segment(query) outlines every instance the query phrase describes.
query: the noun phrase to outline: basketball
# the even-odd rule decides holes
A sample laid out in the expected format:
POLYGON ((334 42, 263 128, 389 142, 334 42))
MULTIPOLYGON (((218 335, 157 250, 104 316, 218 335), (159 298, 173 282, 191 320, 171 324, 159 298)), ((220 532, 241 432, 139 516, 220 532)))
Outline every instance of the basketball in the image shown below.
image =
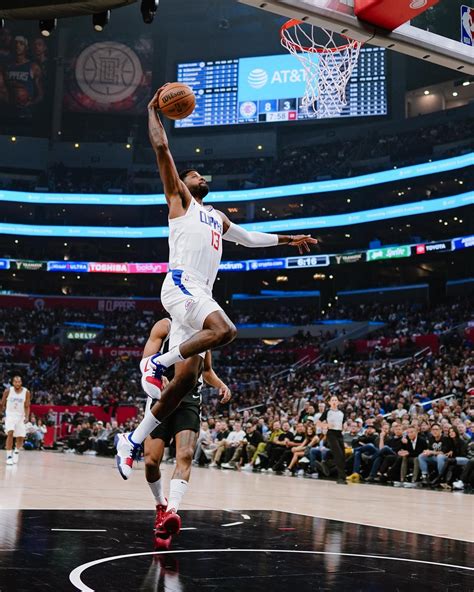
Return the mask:
POLYGON ((159 96, 159 108, 165 116, 173 120, 183 119, 189 116, 194 110, 196 102, 194 92, 188 85, 176 82, 168 85, 159 96))

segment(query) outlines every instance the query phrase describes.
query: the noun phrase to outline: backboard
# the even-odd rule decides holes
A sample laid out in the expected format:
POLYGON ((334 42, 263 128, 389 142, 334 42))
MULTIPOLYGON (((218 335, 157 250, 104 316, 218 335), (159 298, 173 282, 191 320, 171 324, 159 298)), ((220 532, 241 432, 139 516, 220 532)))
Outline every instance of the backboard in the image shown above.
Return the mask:
POLYGON ((474 0, 443 0, 412 21, 399 27, 392 32, 388 32, 358 19, 354 13, 354 0, 239 0, 240 2, 287 17, 305 21, 345 35, 350 38, 382 47, 456 70, 461 74, 474 75, 474 47, 461 42, 461 8, 465 3, 474 7, 474 0))

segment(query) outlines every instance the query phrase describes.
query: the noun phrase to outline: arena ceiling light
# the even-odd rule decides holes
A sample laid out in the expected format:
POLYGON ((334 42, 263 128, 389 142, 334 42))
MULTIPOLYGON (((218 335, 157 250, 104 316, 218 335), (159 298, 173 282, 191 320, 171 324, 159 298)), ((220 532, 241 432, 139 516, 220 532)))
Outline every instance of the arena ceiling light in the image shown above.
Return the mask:
POLYGON ((158 0, 142 0, 141 5, 141 12, 144 23, 149 24, 153 22, 158 6, 158 0))
POLYGON ((102 32, 105 27, 109 22, 110 18, 110 10, 108 10, 103 12, 94 14, 93 17, 93 26, 94 30, 98 32, 102 32))
POLYGON ((39 28, 41 35, 45 37, 49 37, 55 28, 57 24, 57 19, 45 19, 39 21, 39 28))

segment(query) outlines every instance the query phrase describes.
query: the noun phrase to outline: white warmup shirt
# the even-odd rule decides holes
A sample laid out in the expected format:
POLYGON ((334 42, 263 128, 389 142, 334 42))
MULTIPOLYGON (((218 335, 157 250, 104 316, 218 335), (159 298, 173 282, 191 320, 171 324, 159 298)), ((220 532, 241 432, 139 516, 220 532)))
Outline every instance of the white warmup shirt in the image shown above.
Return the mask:
POLYGON ((20 418, 24 418, 24 414, 25 404, 27 389, 23 387, 19 393, 15 391, 14 387, 10 387, 9 392, 7 397, 6 408, 5 412, 6 416, 15 416, 20 418))

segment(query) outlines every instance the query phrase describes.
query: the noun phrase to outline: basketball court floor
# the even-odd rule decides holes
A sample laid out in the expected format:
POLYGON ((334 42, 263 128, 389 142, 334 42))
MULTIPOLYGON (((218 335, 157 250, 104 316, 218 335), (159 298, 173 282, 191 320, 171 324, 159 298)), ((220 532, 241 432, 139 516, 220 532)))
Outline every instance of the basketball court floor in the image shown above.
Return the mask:
MULTIPOLYGON (((5 592, 47 590, 118 591, 258 591, 271 588, 272 592, 287 591, 291 585, 300 590, 387 591, 474 591, 473 495, 356 484, 341 486, 332 482, 199 468, 193 468, 190 486, 182 507, 183 529, 168 552, 154 552, 152 534, 154 503, 144 479, 143 463, 139 464, 130 481, 120 479, 112 459, 47 452, 24 452, 17 466, 0 465, 0 591, 5 592)), ((171 477, 173 465, 164 464, 165 482, 171 477)))

